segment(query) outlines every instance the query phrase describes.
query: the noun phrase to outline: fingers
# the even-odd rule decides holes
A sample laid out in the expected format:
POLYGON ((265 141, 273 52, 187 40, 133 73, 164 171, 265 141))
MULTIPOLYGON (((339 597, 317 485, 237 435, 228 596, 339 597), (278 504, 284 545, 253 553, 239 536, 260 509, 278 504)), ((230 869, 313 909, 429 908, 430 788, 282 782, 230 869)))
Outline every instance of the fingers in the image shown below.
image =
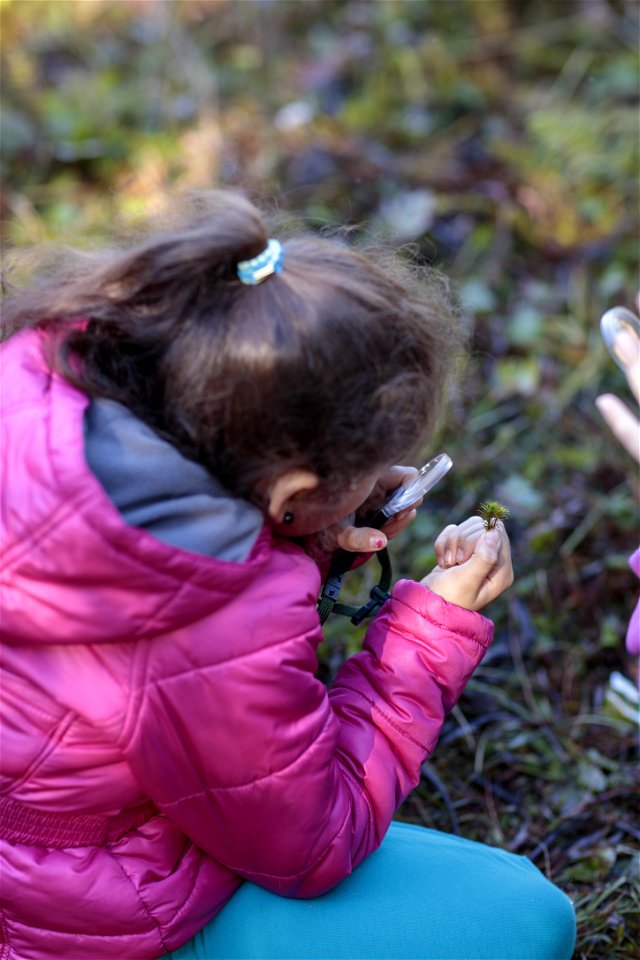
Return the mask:
POLYGON ((485 532, 476 543, 474 551, 469 562, 473 562, 482 564, 490 570, 497 564, 501 543, 500 532, 495 528, 485 532))
POLYGON ((376 552, 384 548, 387 544, 387 534, 373 528, 363 527, 356 527, 346 523, 336 525, 335 529, 337 546, 350 552, 359 553, 376 552))
POLYGON ((485 530, 476 543, 473 554, 466 566, 474 565, 484 567, 486 580, 491 582, 492 589, 499 587, 499 592, 501 592, 513 583, 513 571, 509 539, 503 524, 499 521, 495 528, 488 531, 485 530))
POLYGON ((470 610, 480 610, 510 586, 513 581, 513 573, 508 538, 503 526, 499 523, 493 530, 483 532, 476 538, 472 555, 466 562, 447 568, 436 567, 421 583, 448 601, 470 610))
POLYGON ((596 398, 596 406, 607 423, 614 435, 636 461, 640 462, 640 422, 619 398, 611 394, 605 394, 596 398))
POLYGON ((377 509, 386 500, 388 496, 400 486, 405 485, 413 480, 418 474, 417 468, 408 466, 396 465, 387 469, 380 475, 364 505, 372 509, 377 509))
POLYGON ((417 516, 417 508, 422 501, 422 497, 414 506, 407 508, 394 516, 388 522, 384 524, 383 530, 388 540, 392 539, 409 526, 417 516))
POLYGON ((380 475, 368 497, 358 510, 359 514, 364 515, 378 509, 387 499, 389 495, 399 487, 413 480, 419 472, 413 467, 396 465, 389 468, 380 475))
POLYGON ((475 588, 472 609, 481 609, 511 586, 514 576, 508 537, 503 526, 498 525, 494 528, 485 532, 478 541, 473 556, 464 566, 466 572, 476 576, 475 582, 469 579, 468 588, 472 593, 475 588))
POLYGON ((625 330, 617 334, 615 343, 616 351, 624 366, 629 386, 638 402, 640 403, 640 350, 638 340, 631 332, 625 330))
POLYGON ((406 485, 417 477, 419 472, 416 467, 400 465, 395 465, 390 468, 380 476, 378 483, 385 493, 389 493, 394 490, 400 485, 406 485))
POLYGON ((485 529, 483 519, 477 516, 472 516, 459 525, 449 524, 439 535, 434 544, 437 562, 442 567, 449 567, 453 565, 462 563, 469 559, 473 553, 475 543, 485 529))

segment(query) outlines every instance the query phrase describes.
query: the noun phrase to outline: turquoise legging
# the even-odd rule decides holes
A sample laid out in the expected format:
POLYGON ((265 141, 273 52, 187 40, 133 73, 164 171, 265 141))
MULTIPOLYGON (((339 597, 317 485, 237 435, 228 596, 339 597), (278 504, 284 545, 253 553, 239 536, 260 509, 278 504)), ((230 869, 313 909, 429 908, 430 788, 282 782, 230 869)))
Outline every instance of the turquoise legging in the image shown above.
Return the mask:
POLYGON ((246 882, 219 915, 190 942, 171 955, 176 960, 327 960, 350 960, 354 958, 402 960, 570 960, 575 942, 575 919, 571 901, 539 872, 529 860, 491 847, 421 827, 393 823, 381 847, 330 893, 312 900, 284 899, 246 882))

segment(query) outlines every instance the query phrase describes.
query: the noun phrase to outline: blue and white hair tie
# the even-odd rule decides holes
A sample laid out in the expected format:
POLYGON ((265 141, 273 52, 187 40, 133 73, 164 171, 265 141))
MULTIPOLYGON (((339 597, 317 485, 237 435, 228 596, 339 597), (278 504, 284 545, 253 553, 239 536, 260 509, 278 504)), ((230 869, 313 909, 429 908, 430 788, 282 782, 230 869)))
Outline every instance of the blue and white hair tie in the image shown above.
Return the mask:
POLYGON ((238 262, 237 267, 237 274, 242 283, 249 285, 257 285, 274 273, 281 273, 283 268, 283 261, 284 251, 281 243, 275 239, 269 239, 267 246, 259 255, 249 260, 238 262))

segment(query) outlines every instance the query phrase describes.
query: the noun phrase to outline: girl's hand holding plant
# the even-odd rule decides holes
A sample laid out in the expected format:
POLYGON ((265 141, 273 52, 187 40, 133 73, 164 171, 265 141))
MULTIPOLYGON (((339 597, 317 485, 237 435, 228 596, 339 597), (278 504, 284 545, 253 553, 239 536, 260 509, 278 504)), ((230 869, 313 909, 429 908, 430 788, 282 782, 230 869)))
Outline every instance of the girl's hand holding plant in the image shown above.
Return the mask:
POLYGON ((420 582, 428 588, 448 601, 470 610, 478 611, 506 590, 513 582, 514 577, 508 536, 500 515, 506 516, 507 511, 494 502, 485 502, 480 509, 482 516, 472 516, 459 525, 447 525, 435 541, 435 549, 438 566, 420 582))

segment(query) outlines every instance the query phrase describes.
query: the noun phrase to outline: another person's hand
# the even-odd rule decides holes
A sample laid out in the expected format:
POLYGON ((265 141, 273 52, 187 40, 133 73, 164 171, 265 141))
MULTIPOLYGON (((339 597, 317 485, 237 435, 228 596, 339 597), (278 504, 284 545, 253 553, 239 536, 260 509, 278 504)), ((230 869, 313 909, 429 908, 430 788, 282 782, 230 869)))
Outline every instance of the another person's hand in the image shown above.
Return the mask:
MULTIPOLYGON (((607 423, 614 435, 636 461, 640 462, 640 422, 635 414, 614 394, 603 394, 596 398, 596 406, 607 423)), ((616 339, 617 354, 624 363, 628 384, 636 399, 640 404, 640 351, 637 339, 630 333, 623 331, 616 339)))
POLYGON ((474 611, 480 610, 506 590, 513 582, 514 577, 508 536, 502 522, 498 522, 495 528, 487 531, 482 518, 475 516, 469 518, 459 525, 448 525, 436 539, 435 548, 438 565, 421 581, 423 585, 449 602, 474 611))
MULTIPOLYGON (((640 422, 637 416, 614 394, 604 394, 596 398, 596 405, 614 435, 634 459, 640 463, 640 422)), ((615 338, 615 359, 623 366, 629 386, 636 400, 640 403, 640 342, 631 329, 624 329, 615 338)), ((640 653, 640 601, 631 616, 626 635, 626 646, 629 653, 636 656, 640 653)), ((635 573, 640 576, 640 548, 630 558, 630 566, 635 573)), ((640 294, 638 300, 638 309, 640 312, 640 294)))
POLYGON ((422 498, 390 519, 381 530, 365 526, 355 526, 356 516, 365 517, 379 508, 397 487, 415 478, 418 473, 417 468, 397 465, 392 467, 381 475, 366 500, 359 508, 356 514, 344 519, 321 532, 318 537, 322 550, 329 552, 339 548, 356 553, 374 552, 383 549, 389 541, 397 536, 412 523, 416 516, 417 509, 422 502, 422 498))

